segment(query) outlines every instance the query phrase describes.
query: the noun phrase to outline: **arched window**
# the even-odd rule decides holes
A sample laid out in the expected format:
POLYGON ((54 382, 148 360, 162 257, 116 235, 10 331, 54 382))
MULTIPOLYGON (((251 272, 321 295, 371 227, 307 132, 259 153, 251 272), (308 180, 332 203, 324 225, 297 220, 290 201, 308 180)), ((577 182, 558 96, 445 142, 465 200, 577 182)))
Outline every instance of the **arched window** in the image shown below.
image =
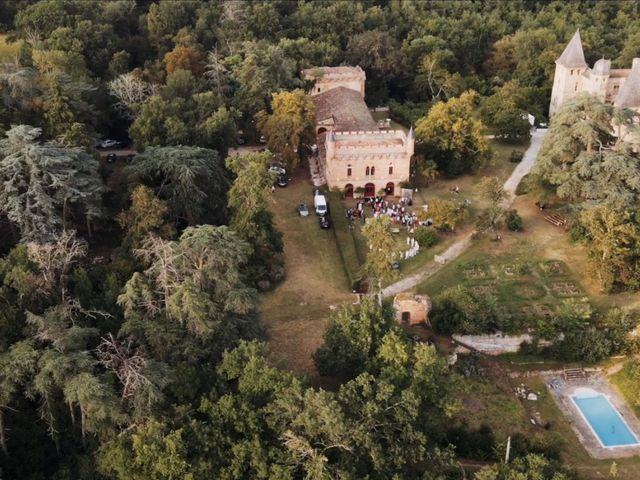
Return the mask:
POLYGON ((352 169, 351 165, 348 165, 347 168, 347 175, 349 178, 352 174, 352 169))
POLYGON ((372 176, 375 175, 375 166, 372 166, 371 169, 371 174, 372 176))
POLYGON ((389 165, 389 171, 388 169, 389 175, 391 175, 393 174, 393 165, 389 165))
POLYGON ((574 71, 572 70, 571 70, 570 73, 572 76, 574 71))
POLYGON ((366 176, 369 176, 370 174, 370 168, 368 165, 366 168, 366 176))

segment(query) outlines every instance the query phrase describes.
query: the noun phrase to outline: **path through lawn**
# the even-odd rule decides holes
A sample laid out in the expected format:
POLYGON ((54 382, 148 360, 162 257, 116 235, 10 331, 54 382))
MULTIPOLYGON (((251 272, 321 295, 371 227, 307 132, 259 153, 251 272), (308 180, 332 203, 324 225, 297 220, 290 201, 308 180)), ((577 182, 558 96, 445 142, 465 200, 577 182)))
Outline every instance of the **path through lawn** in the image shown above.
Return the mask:
MULTIPOLYGON (((450 246, 440 257, 442 263, 438 263, 434 261, 428 263, 419 271, 390 285, 383 289, 382 293, 384 297, 390 297, 407 290, 411 289, 442 268, 444 264, 456 258, 465 251, 472 243, 472 233, 469 233, 450 246)), ((534 164, 542 144, 543 139, 546 133, 547 129, 538 129, 532 133, 530 145, 521 161, 504 184, 504 188, 507 194, 504 207, 508 207, 515 200, 515 189, 525 175, 529 173, 534 164)))

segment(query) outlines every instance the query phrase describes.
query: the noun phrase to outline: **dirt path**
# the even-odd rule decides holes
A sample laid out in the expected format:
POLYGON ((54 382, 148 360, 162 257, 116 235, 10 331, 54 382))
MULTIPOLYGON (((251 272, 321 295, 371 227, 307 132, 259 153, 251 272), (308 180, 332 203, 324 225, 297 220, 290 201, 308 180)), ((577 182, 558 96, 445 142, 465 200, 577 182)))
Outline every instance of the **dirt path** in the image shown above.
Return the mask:
MULTIPOLYGON (((448 262, 460 256, 472 244, 472 233, 470 233, 453 244, 444 252, 438 257, 439 262, 434 261, 425 265, 423 269, 390 285, 383 289, 382 293, 383 297, 390 297, 414 287, 419 284, 438 271, 448 262)), ((525 154, 522 160, 516 167, 504 184, 504 188, 507 195, 504 204, 505 208, 508 208, 516 198, 515 191, 522 178, 530 172, 534 164, 542 144, 547 129, 538 129, 532 133, 530 145, 525 154)))

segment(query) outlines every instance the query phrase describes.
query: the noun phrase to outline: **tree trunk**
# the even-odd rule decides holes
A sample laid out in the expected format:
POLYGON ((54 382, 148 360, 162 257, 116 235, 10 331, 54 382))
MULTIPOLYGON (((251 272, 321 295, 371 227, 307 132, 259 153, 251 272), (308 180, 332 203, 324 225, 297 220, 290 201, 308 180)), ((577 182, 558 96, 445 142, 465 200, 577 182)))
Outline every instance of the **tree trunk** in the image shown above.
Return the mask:
POLYGON ((4 454, 8 456, 8 450, 6 444, 5 430, 4 419, 4 412, 3 408, 0 408, 0 447, 1 447, 4 454))
POLYGON ((70 402, 68 402, 72 424, 73 425, 75 425, 75 414, 73 406, 74 405, 70 402))
POLYGON ((84 217, 86 218, 87 234, 90 241, 92 238, 92 226, 90 218, 88 216, 84 217))
POLYGON ((84 443, 87 430, 87 422, 86 413, 83 407, 81 405, 80 409, 81 413, 81 430, 83 445, 84 443))

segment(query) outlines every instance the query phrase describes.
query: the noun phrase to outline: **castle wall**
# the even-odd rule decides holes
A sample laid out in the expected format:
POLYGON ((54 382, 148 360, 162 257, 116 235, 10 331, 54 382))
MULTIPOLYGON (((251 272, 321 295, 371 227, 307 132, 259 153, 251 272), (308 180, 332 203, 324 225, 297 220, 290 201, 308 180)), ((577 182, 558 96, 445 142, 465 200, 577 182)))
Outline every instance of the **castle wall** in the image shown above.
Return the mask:
POLYGON ((354 189, 373 183, 375 193, 392 183, 395 196, 400 193, 399 183, 409 179, 411 157, 414 150, 414 140, 401 131, 382 132, 372 131, 370 132, 337 132, 332 141, 327 136, 326 147, 326 168, 325 173, 328 186, 344 190, 347 185, 352 185, 354 189))

